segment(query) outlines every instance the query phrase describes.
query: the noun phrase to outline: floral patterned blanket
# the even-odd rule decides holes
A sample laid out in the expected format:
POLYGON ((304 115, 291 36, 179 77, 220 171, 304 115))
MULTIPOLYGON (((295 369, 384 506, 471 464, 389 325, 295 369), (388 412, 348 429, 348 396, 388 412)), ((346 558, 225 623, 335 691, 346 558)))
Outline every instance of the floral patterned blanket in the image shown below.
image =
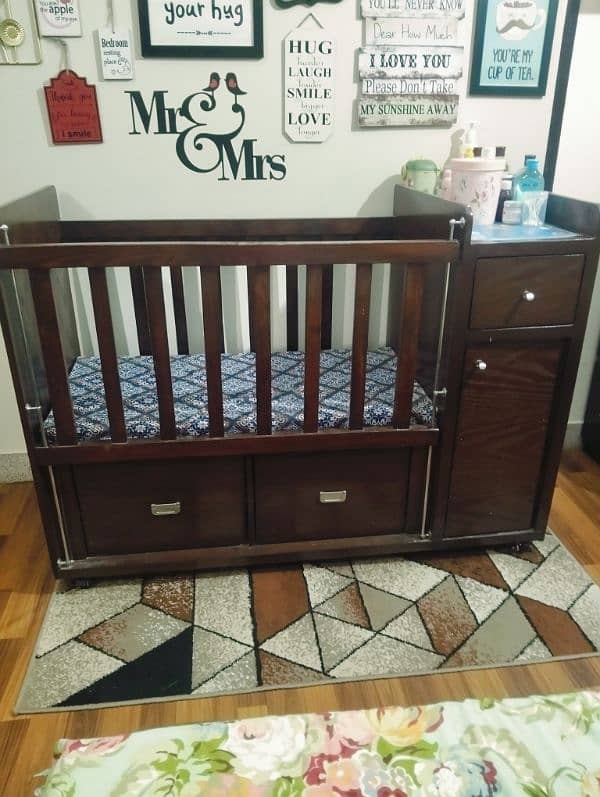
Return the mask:
POLYGON ((36 793, 42 797, 418 797, 600 797, 600 690, 562 695, 516 699, 451 702, 412 708, 391 707, 369 710, 259 718, 232 722, 175 726, 111 738, 60 741, 55 765, 45 776, 45 784, 36 793))

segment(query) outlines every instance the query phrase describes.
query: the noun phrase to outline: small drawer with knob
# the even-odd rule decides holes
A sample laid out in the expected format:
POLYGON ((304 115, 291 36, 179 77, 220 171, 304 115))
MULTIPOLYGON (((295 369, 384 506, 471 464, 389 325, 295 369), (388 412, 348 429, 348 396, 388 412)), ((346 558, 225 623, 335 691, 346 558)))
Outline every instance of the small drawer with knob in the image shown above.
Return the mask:
POLYGON ((493 329, 517 327, 570 325, 574 322, 584 263, 584 255, 552 255, 546 256, 478 259, 476 266, 470 324, 472 329, 493 329))
POLYGON ((255 487, 256 541, 260 544, 364 536, 371 534, 399 533, 404 531, 406 518, 408 470, 410 453, 408 449, 396 450, 324 452, 318 454, 257 456, 255 460, 255 487))

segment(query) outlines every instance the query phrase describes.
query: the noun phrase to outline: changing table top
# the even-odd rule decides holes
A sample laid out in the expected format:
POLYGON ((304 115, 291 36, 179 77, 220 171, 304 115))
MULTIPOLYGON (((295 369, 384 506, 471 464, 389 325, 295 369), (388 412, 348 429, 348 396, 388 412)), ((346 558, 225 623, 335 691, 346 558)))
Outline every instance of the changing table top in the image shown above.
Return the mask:
POLYGON ((540 241, 568 240, 583 237, 579 234, 550 225, 543 225, 538 227, 523 225, 512 225, 496 223, 491 225, 474 225, 471 237, 471 243, 490 243, 540 241))

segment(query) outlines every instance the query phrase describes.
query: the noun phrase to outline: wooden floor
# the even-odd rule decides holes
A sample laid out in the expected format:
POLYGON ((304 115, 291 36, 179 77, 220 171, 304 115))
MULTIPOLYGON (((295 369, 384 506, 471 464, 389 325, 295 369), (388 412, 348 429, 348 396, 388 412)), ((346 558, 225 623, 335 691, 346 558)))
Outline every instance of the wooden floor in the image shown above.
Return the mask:
MULTIPOLYGON (((121 733, 160 725, 230 719, 265 714, 363 708, 389 704, 407 704, 487 696, 499 697, 566 691, 600 685, 600 657, 545 664, 290 689, 237 696, 158 703, 128 707, 15 717, 12 712, 53 584, 42 536, 34 494, 31 484, 0 486, 0 795, 8 797, 31 797, 36 784, 31 776, 50 765, 54 741, 60 737, 86 737, 121 733)), ((600 582, 600 467, 580 453, 565 454, 553 502, 550 525, 592 576, 600 582)))

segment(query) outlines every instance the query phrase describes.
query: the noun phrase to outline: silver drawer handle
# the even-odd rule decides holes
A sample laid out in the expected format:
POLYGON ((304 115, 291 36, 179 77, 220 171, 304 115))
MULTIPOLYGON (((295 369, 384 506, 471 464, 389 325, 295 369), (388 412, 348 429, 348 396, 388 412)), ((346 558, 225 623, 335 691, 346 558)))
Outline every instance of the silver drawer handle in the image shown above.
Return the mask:
POLYGON ((320 503, 325 504, 338 503, 342 503, 346 502, 347 498, 347 490, 342 490, 340 491, 329 491, 331 492, 321 491, 320 494, 320 503))
POLYGON ((487 368, 487 363, 481 359, 477 359, 475 362, 475 368, 480 371, 485 371, 487 368))
POLYGON ((529 290, 525 290, 522 294, 522 298, 527 302, 532 302, 534 301, 536 297, 535 293, 529 290))
POLYGON ((181 513, 181 501, 171 503, 155 504, 151 504, 151 512, 153 516, 158 517, 177 515, 181 513))

